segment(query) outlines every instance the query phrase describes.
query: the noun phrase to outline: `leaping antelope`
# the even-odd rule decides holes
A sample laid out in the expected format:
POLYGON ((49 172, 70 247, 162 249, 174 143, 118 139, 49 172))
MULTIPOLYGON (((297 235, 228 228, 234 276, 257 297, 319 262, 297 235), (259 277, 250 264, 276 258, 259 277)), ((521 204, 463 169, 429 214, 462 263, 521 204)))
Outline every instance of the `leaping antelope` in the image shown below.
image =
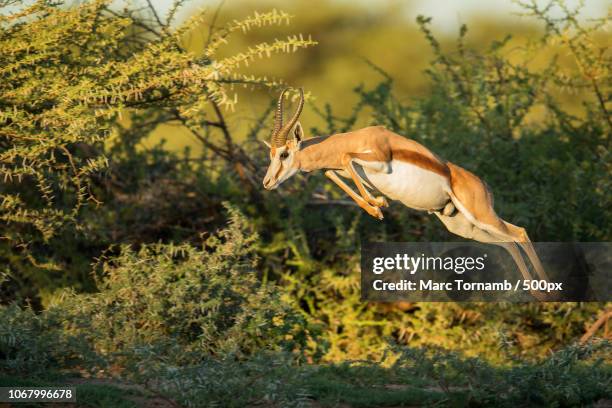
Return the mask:
MULTIPOLYGON (((325 175, 340 187, 366 212, 377 219, 383 219, 381 208, 389 206, 384 196, 373 196, 367 189, 376 190, 393 200, 397 200, 410 208, 435 214, 451 233, 472 240, 499 245, 508 251, 525 279, 532 279, 518 247, 524 250, 540 279, 549 280, 525 229, 502 220, 493 209, 493 196, 483 181, 472 173, 450 162, 443 160, 421 144, 392 132, 381 126, 368 127, 355 131, 311 138, 304 140, 304 131, 298 120, 304 105, 303 89, 299 88, 300 96, 297 108, 290 121, 283 126, 283 101, 287 88, 282 91, 278 100, 271 140, 267 145, 270 149, 271 162, 263 181, 264 188, 273 190, 300 170, 306 172, 325 169, 325 175), (358 193, 345 183, 340 176, 354 180, 358 193)), ((539 293, 533 293, 538 299, 543 299, 539 293)))

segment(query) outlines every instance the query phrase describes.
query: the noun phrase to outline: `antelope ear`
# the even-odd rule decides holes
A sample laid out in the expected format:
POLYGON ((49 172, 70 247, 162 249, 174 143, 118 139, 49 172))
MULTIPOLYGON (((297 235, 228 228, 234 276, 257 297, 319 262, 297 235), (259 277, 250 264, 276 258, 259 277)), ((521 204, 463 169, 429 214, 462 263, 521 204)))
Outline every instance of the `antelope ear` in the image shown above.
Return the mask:
POLYGON ((297 122, 297 123, 293 131, 293 134, 295 138, 298 143, 302 141, 304 134, 303 129, 300 122, 297 122))
POLYGON ((261 141, 267 146, 267 147, 271 149, 271 144, 268 142, 264 140, 261 141))

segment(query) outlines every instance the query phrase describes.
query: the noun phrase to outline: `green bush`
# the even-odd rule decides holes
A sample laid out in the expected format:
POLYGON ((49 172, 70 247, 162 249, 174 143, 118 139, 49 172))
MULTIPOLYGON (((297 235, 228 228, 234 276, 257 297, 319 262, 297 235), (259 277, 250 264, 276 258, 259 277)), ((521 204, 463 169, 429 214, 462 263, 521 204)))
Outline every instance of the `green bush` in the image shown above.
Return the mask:
POLYGON ((73 362, 95 370, 109 364, 120 364, 133 373, 138 373, 140 365, 152 368, 157 364, 181 366, 195 364, 207 357, 218 356, 241 358, 262 350, 295 352, 297 358, 309 339, 307 323, 297 309, 285 299, 274 285, 261 283, 254 268, 257 261, 255 250, 257 236, 248 225, 246 219, 229 206, 229 225, 214 235, 209 236, 200 248, 189 245, 144 244, 138 251, 124 245, 116 256, 106 255, 98 264, 100 275, 97 292, 92 294, 78 294, 73 291, 64 291, 58 294, 48 309, 39 314, 15 305, 0 307, 0 367, 31 374, 52 368, 67 367, 73 362))
MULTIPOLYGON (((517 58, 515 49, 509 50, 507 40, 493 40, 489 47, 477 51, 467 46, 468 29, 463 26, 455 48, 447 49, 431 34, 428 18, 417 19, 435 54, 428 71, 431 89, 427 95, 409 100, 394 93, 394 80, 376 67, 384 79, 375 87, 358 86, 355 91, 359 98, 350 116, 342 117, 330 105, 319 111, 327 126, 309 130, 313 136, 353 130, 356 122, 381 125, 427 146, 440 156, 466 168, 483 178, 494 194, 496 211, 507 221, 525 227, 533 241, 609 241, 612 235, 610 143, 612 132, 608 103, 599 96, 610 93, 610 70, 596 38, 606 18, 582 26, 561 2, 552 2, 566 12, 559 19, 551 19, 548 9, 527 8, 529 13, 544 23, 545 31, 521 50, 521 58, 517 58), (560 44, 580 70, 561 69, 554 58, 541 70, 530 63, 552 43, 560 44), (559 99, 569 90, 581 92, 582 113, 569 113, 559 99)), ((265 218, 254 211, 250 213, 261 221, 261 237, 266 241, 264 268, 300 303, 315 322, 325 327, 329 345, 326 356, 330 361, 379 356, 390 338, 415 346, 439 346, 498 361, 506 360, 494 346, 504 335, 511 339, 515 351, 533 359, 576 340, 605 305, 592 303, 510 305, 500 304, 439 304, 417 303, 397 308, 365 303, 360 300, 358 258, 362 241, 443 241, 460 239, 447 231, 435 217, 413 211, 396 202, 386 209, 384 222, 376 222, 361 211, 344 205, 345 194, 319 174, 306 174, 284 184, 266 205, 265 218)))
MULTIPOLYGON (((582 405, 609 395, 610 367, 591 358, 592 346, 563 348, 581 336, 603 305, 591 303, 537 304, 373 304, 360 301, 359 254, 362 241, 456 240, 435 219, 393 203, 382 223, 343 202, 344 195, 320 174, 300 174, 273 192, 262 192, 260 179, 269 157, 258 139, 266 138, 271 109, 266 107, 246 138, 233 138, 220 106, 233 85, 272 84, 239 74, 237 69, 258 54, 257 47, 235 57, 215 59, 216 50, 234 32, 287 19, 281 12, 260 14, 215 33, 200 57, 185 52, 178 34, 162 21, 151 25, 128 10, 117 16, 102 1, 67 9, 43 2, 27 10, 28 19, 0 18, 5 63, 1 96, 10 95, 0 116, 0 157, 6 181, 0 185, 0 224, 1 302, 33 303, 34 307, 0 306, 0 369, 25 375, 39 375, 56 368, 88 370, 99 375, 119 374, 148 381, 188 405, 220 405, 233 396, 237 404, 306 405, 314 399, 328 407, 345 403, 357 406, 420 404, 484 406, 582 405), (177 124, 202 144, 201 155, 170 153, 163 144, 144 149, 142 142, 152 133, 176 128, 177 124), (202 241, 201 235, 225 225, 223 201, 229 201, 230 225, 202 241), (32 31, 33 55, 20 50, 32 31), (218 81, 207 75, 218 66, 224 73, 218 81), (83 48, 83 58, 75 58, 73 43, 83 48), (120 120, 119 113, 129 116, 129 125, 120 120), (43 144, 35 135, 48 135, 43 144), (102 56, 109 64, 95 63, 102 56)), ((429 69, 430 93, 409 101, 395 94, 394 80, 386 75, 376 87, 357 86, 358 101, 349 117, 339 117, 331 105, 319 111, 327 127, 310 129, 313 135, 353 130, 360 123, 378 124, 423 143, 438 154, 481 175, 494 191, 500 216, 527 228, 532 240, 611 240, 609 100, 609 66, 590 40, 602 26, 580 27, 571 13, 553 20, 542 10, 527 7, 545 26, 544 36, 527 47, 527 59, 518 62, 507 54, 504 41, 494 41, 488 49, 472 50, 466 44, 467 29, 462 28, 456 49, 447 52, 430 32, 427 19, 418 19, 436 57, 429 69), (553 62, 543 70, 534 70, 528 62, 544 44, 559 41, 584 70, 563 73, 553 62), (581 115, 567 112, 556 96, 567 87, 578 89, 585 98, 581 115)), ((310 40, 289 39, 258 49, 264 52, 312 45, 310 40)))
POLYGON ((484 407, 525 407, 529 406, 556 407, 580 406, 606 400, 610 395, 612 380, 612 370, 601 362, 601 357, 610 352, 610 343, 601 342, 595 345, 581 346, 570 346, 535 363, 523 361, 518 357, 511 367, 495 367, 479 358, 465 358, 459 354, 439 349, 422 349, 403 347, 394 347, 397 357, 391 365, 376 361, 345 361, 341 363, 322 365, 295 365, 290 356, 279 354, 258 354, 246 361, 231 359, 210 359, 196 366, 156 373, 156 379, 162 386, 163 391, 188 407, 201 407, 218 406, 239 407, 261 404, 286 407, 317 406, 333 407, 345 404, 353 407, 417 406, 484 407))
MULTIPOLYGON (((1 291, 2 299, 38 302, 47 289, 53 291, 55 282, 74 284, 65 272, 76 258, 83 269, 79 253, 62 254, 55 251, 63 246, 60 234, 87 241, 83 235, 90 227, 83 217, 85 210, 101 207, 105 193, 120 184, 113 167, 119 155, 107 156, 107 148, 132 117, 145 117, 148 132, 165 123, 178 124, 216 152, 224 152, 234 143, 226 138, 221 143, 208 139, 211 134, 221 134, 225 126, 223 111, 235 103, 235 83, 263 87, 275 87, 279 82, 242 73, 242 69, 258 59, 313 46, 316 42, 294 35, 260 43, 228 56, 223 49, 229 37, 247 33, 257 28, 287 23, 291 16, 281 11, 273 10, 232 21, 218 30, 212 30, 197 54, 185 49, 184 41, 196 26, 206 21, 206 12, 197 12, 176 27, 173 20, 184 2, 176 1, 162 18, 152 6, 116 8, 110 0, 93 0, 70 5, 63 1, 42 0, 34 3, 22 0, 0 1, 0 112, 0 226, 2 233, 0 244, 0 264, 7 264, 10 289, 1 291)), ((223 156, 227 159, 241 155, 237 146, 223 156)), ((136 130, 128 144, 132 146, 140 141, 136 130)), ((87 273, 70 270, 82 280, 87 273)))
MULTIPOLYGON (((48 311, 39 316, 16 307, 1 307, 0 312, 0 369, 0 385, 65 385, 69 377, 57 375, 57 370, 75 369, 100 374, 110 361, 128 363, 126 377, 140 380, 158 396, 168 397, 187 407, 207 407, 216 406, 239 407, 261 404, 292 407, 318 405, 330 407, 346 404, 356 407, 415 405, 482 407, 550 406, 567 407, 606 402, 612 389, 612 369, 604 362, 610 351, 610 342, 600 341, 583 346, 573 345, 533 362, 510 354, 512 365, 495 366, 480 358, 467 358, 458 353, 438 348, 413 348, 397 345, 391 347, 392 353, 380 360, 362 360, 328 364, 300 364, 294 353, 252 349, 250 355, 238 359, 235 353, 218 350, 214 353, 193 352, 177 358, 168 348, 145 347, 139 340, 113 346, 117 351, 110 353, 94 338, 102 333, 95 323, 84 337, 75 336, 73 324, 62 323, 58 316, 48 311), (96 344, 97 352, 105 355, 94 354, 86 345, 91 341, 96 344), (30 382, 38 376, 44 384, 30 382), (12 375, 8 373, 16 373, 29 379, 12 375), (76 350, 84 350, 83 354, 77 355, 76 350)), ((87 399, 103 407, 102 397, 111 398, 101 389, 86 391, 87 383, 82 383, 78 391, 88 395, 87 399)), ((156 335, 155 344, 167 343, 156 335)), ((128 385, 115 379, 114 385, 128 385)), ((501 352, 512 353, 502 345, 501 352)), ((123 401, 117 394, 114 399, 123 401)))
POLYGON ((49 311, 67 314, 65 329, 70 333, 86 335, 101 354, 111 356, 148 357, 175 364, 192 364, 209 355, 226 355, 245 356, 259 350, 300 350, 305 344, 307 329, 305 320, 279 293, 273 285, 262 284, 257 276, 255 248, 257 237, 248 225, 247 220, 229 206, 229 226, 206 239, 201 249, 188 245, 157 244, 143 245, 138 251, 124 245, 117 256, 105 257, 99 264, 101 275, 98 286, 99 292, 94 294, 63 293, 49 311))
POLYGON ((66 315, 64 311, 48 311, 41 315, 28 308, 22 308, 14 304, 7 306, 0 306, 0 372, 26 374, 30 376, 34 376, 68 367, 73 367, 86 361, 89 367, 99 367, 103 362, 95 352, 84 336, 77 336, 69 335, 62 330, 62 325, 66 315))

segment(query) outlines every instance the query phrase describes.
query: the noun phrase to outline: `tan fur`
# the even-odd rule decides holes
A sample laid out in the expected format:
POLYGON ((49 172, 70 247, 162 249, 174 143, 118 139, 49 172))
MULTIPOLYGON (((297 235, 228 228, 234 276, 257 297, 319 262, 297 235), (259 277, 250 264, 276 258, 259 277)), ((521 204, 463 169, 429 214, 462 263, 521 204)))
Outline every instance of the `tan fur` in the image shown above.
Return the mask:
POLYGON ((417 165, 430 166, 430 168, 443 169, 445 164, 433 153, 429 149, 414 141, 394 133, 381 126, 374 126, 361 129, 356 131, 331 135, 332 136, 315 137, 304 141, 297 157, 301 170, 310 171, 325 168, 343 169, 342 159, 343 155, 348 152, 355 154, 369 153, 373 161, 387 162, 395 158, 411 162, 417 165))
MULTIPOLYGON (((398 161, 410 164, 442 177, 448 184, 441 186, 443 197, 448 194, 448 202, 440 208, 420 208, 434 213, 451 232, 469 239, 500 245, 510 253, 526 280, 531 276, 521 256, 517 245, 525 251, 540 278, 549 280, 542 265, 524 229, 506 222, 496 215, 493 205, 493 197, 486 185, 479 177, 455 164, 442 160, 421 144, 394 133, 380 126, 373 126, 350 132, 312 138, 301 141, 299 136, 280 147, 271 147, 271 157, 278 166, 278 148, 285 149, 293 154, 291 164, 274 169, 272 163, 264 180, 264 186, 269 189, 276 188, 281 177, 285 180, 289 171, 311 171, 325 169, 325 175, 349 195, 358 205, 372 216, 382 220, 383 214, 380 208, 388 205, 385 197, 373 197, 364 185, 364 181, 354 166, 358 165, 376 175, 387 174, 384 169, 390 169, 391 163, 398 161), (357 188, 357 193, 338 176, 350 176, 357 188)), ((412 179, 405 182, 427 183, 421 187, 430 187, 433 179, 424 178, 419 181, 412 179)), ((534 296, 541 300, 546 300, 541 293, 535 292, 534 296)), ((420 187, 415 190, 416 195, 423 191, 420 187)))
POLYGON ((416 151, 402 150, 393 150, 392 155, 393 159, 402 161, 413 164, 426 170, 428 170, 449 179, 451 175, 448 166, 437 158, 432 158, 416 151))
POLYGON ((472 173, 448 161, 447 165, 450 172, 451 187, 452 191, 459 200, 472 215, 480 222, 489 225, 506 234, 510 234, 505 224, 497 215, 493 207, 493 200, 492 195, 487 187, 482 180, 472 173))

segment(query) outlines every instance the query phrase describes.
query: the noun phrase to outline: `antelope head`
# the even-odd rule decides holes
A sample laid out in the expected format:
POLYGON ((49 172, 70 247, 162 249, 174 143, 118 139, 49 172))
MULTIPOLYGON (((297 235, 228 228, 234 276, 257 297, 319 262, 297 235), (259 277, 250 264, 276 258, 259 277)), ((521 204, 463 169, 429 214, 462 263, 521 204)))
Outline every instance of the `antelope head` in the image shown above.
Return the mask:
POLYGON ((283 182, 295 174, 299 169, 299 165, 296 159, 296 155, 300 148, 303 136, 303 130, 301 125, 298 120, 304 105, 304 95, 302 87, 299 89, 300 97, 298 105, 294 114, 286 124, 283 124, 283 106, 284 96, 288 88, 285 88, 280 95, 277 105, 271 139, 270 143, 264 142, 270 149, 270 157, 271 161, 263 181, 264 188, 271 190, 276 188, 283 182))

